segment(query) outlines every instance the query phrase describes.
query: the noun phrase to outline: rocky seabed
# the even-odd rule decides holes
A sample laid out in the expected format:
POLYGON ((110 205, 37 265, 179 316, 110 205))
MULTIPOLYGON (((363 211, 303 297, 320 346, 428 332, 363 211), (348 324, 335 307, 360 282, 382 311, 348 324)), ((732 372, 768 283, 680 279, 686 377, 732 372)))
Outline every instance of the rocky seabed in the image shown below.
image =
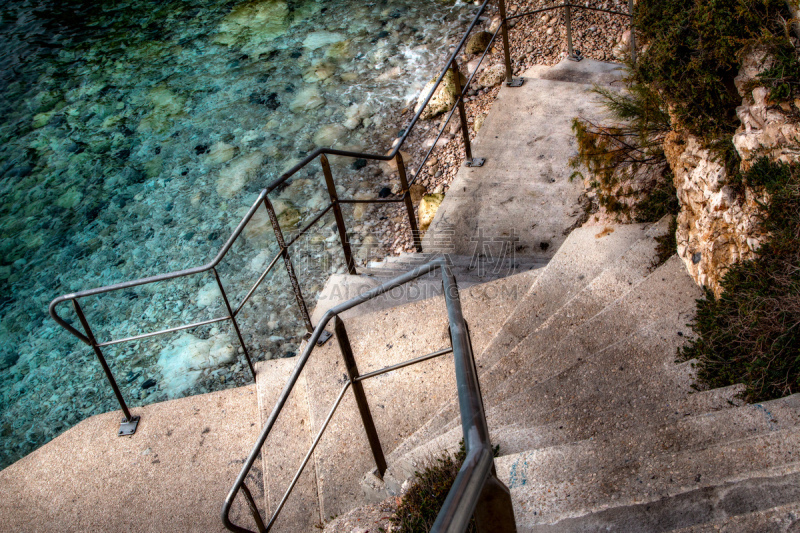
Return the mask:
MULTIPOLYGON (((47 316, 47 304, 56 295, 203 264, 215 255, 263 187, 320 145, 383 154, 403 121, 401 111, 410 107, 476 10, 473 4, 395 0, 381 3, 261 0, 230 2, 119 2, 81 13, 86 17, 53 34, 59 12, 35 14, 26 0, 2 6, 5 51, 2 107, 5 120, 0 127, 0 236, 0 466, 6 466, 88 416, 118 408, 93 353, 62 330, 47 316), (58 45, 39 50, 45 36, 58 45)), ((228 322, 109 348, 104 351, 129 403, 133 406, 242 384, 251 380, 238 340, 228 322)), ((212 275, 208 274, 83 300, 82 305, 100 341, 226 314, 212 275)), ((239 316, 247 345, 255 359, 294 355, 303 326, 281 261, 239 316)), ((278 249, 262 208, 220 266, 219 272, 233 305, 238 303, 278 249)), ((300 240, 292 258, 310 307, 329 273, 345 271, 332 214, 328 214, 309 236, 300 240)), ((313 164, 272 195, 287 236, 310 220, 329 200, 318 164, 313 164)), ((340 197, 376 197, 392 189, 391 168, 358 160, 331 158, 340 197)), ((381 227, 402 232, 397 210, 358 207, 345 209, 354 248, 360 262, 386 253, 376 234, 381 227)), ((61 312, 76 322, 66 305, 61 312)))

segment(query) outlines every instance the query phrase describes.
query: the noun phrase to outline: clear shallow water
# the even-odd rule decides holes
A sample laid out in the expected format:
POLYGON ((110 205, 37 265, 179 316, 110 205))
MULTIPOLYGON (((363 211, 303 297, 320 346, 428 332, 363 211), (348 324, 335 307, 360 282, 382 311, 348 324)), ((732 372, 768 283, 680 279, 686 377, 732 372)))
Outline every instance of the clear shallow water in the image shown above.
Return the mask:
MULTIPOLYGON (((213 257, 261 189, 318 145, 384 152, 400 126, 397 110, 408 105, 443 62, 444 55, 474 12, 474 6, 405 0, 381 2, 337 1, 218 1, 70 3, 11 1, 0 7, 0 341, 0 468, 10 464, 86 417, 118 407, 93 353, 62 330, 46 315, 49 301, 60 294, 202 264, 213 257)), ((242 384, 251 380, 230 328, 226 324, 110 348, 105 353, 131 406, 242 384)), ((82 302, 99 340, 103 340, 221 315, 222 302, 207 275, 191 279, 140 288, 82 302)), ((285 272, 280 267, 241 315, 246 340, 256 359, 294 355, 301 327, 285 272)), ((276 248, 262 216, 248 229, 219 269, 232 300, 238 303, 276 248)), ((294 260, 310 305, 328 272, 343 270, 331 215, 303 245, 294 260)), ((311 218, 327 199, 317 166, 296 176, 276 197, 287 230, 311 218)), ((374 194, 389 181, 377 166, 332 161, 341 195, 374 194)), ((347 213, 358 244, 371 226, 347 213)))

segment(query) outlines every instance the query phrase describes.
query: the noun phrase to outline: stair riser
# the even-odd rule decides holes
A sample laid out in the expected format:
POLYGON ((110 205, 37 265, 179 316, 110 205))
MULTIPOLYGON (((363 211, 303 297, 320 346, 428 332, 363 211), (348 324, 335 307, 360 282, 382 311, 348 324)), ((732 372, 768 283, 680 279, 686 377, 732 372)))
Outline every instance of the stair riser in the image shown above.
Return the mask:
POLYGON ((581 443, 574 446, 554 448, 500 458, 496 461, 499 477, 511 488, 518 523, 529 526, 544 523, 552 523, 567 517, 583 515, 610 507, 618 507, 660 499, 665 496, 754 476, 771 476, 799 472, 800 430, 786 430, 704 449, 649 457, 640 455, 629 447, 581 443))
POLYGON ((751 479, 692 490, 644 504, 613 508, 588 515, 561 521, 555 524, 521 529, 530 533, 569 533, 577 531, 584 533, 597 533, 611 531, 634 531, 644 533, 661 533, 679 528, 688 528, 693 532, 705 531, 748 532, 766 533, 772 531, 784 533, 793 530, 789 527, 798 520, 800 507, 795 503, 800 499, 800 474, 795 473, 784 476, 751 479), (783 508, 778 516, 774 511, 760 512, 758 516, 737 516, 786 505, 794 510, 794 516, 785 521, 786 514, 791 513, 791 509, 783 508), (711 527, 692 527, 705 522, 711 522, 711 527))
MULTIPOLYGON (((518 315, 525 314, 538 307, 534 302, 538 297, 550 307, 556 307, 551 301, 583 300, 584 291, 590 293, 585 296, 585 301, 594 300, 597 312, 618 297, 618 293, 606 285, 615 281, 614 276, 610 275, 592 291, 593 280, 588 278, 599 275, 602 267, 591 263, 582 263, 575 257, 587 240, 606 259, 616 265, 621 263, 620 270, 638 270, 638 274, 627 274, 631 279, 643 276, 652 261, 654 242, 651 236, 659 234, 663 229, 660 224, 655 228, 646 229, 640 225, 597 240, 598 228, 589 228, 573 233, 550 264, 541 272, 522 302, 517 307, 489 345, 477 359, 483 393, 486 398, 507 377, 503 371, 483 371, 494 368, 496 362, 507 359, 508 347, 517 337, 510 329, 513 323, 520 320, 518 315), (570 298, 575 292, 562 283, 558 273, 571 278, 582 288, 574 298, 570 298), (596 241, 607 239, 599 249, 596 241), (615 256, 623 256, 617 261, 611 260, 615 256), (638 239, 632 246, 630 239, 638 239), (577 271, 591 273, 586 275, 577 271)), ((517 365, 533 366, 533 361, 551 347, 561 335, 565 335, 582 322, 579 318, 572 319, 568 316, 580 308, 580 304, 576 304, 563 312, 566 317, 562 328, 542 332, 524 357, 516 356, 517 365)), ((440 409, 418 432, 399 448, 400 455, 408 452, 440 433, 440 429, 451 420, 458 416, 457 404, 451 401, 440 409)), ((530 323, 530 327, 535 328, 545 323, 549 317, 543 316, 530 323)), ((585 319, 591 318, 592 314, 586 312, 585 319)))

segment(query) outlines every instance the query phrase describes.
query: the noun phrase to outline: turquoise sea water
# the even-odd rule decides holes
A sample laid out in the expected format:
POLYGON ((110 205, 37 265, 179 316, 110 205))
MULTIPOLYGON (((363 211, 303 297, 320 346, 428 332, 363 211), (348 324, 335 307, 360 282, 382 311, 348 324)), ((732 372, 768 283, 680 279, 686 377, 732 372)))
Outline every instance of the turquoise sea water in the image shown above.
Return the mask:
MULTIPOLYGON (((321 144, 384 153, 402 125, 397 111, 414 101, 474 12, 475 6, 434 1, 221 1, 217 0, 73 2, 11 0, 0 6, 0 406, 0 468, 10 464, 88 416, 118 408, 93 352, 58 327, 47 315, 47 303, 60 294, 203 264, 213 257, 264 185, 321 144)), ((224 324, 107 349, 107 358, 131 406, 243 384, 251 380, 232 331, 224 324)), ((99 339, 104 340, 221 315, 222 303, 209 275, 140 288, 82 302, 99 339)), ((279 269, 242 315, 246 340, 256 359, 293 355, 301 328, 285 274, 279 269)), ((249 229, 219 270, 234 302, 242 297, 276 249, 262 217, 249 229)), ((312 302, 327 272, 343 270, 332 220, 329 216, 295 259, 308 300, 312 302)), ((327 199, 317 167, 301 173, 277 196, 282 222, 290 229, 309 219, 327 199)), ((333 161, 341 195, 373 194, 387 183, 379 168, 350 161, 333 161)), ((355 221, 355 233, 369 233, 370 221, 355 221)))

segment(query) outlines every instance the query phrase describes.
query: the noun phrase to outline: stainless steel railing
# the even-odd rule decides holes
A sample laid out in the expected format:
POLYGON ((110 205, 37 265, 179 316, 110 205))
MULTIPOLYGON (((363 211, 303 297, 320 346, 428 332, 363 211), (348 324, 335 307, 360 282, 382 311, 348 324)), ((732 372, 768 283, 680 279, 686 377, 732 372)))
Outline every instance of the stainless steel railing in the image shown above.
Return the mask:
POLYGON ((439 532, 462 532, 474 515, 479 525, 504 525, 499 531, 515 531, 513 512, 509 491, 495 475, 492 451, 468 329, 463 316, 457 284, 447 257, 432 261, 327 311, 314 330, 290 377, 241 470, 223 505, 222 520, 226 528, 237 533, 254 533, 232 522, 229 515, 236 496, 241 491, 245 498, 259 533, 267 532, 273 527, 348 389, 352 389, 380 477, 384 475, 387 465, 362 384, 365 380, 437 357, 453 353, 463 432, 467 455, 432 530, 439 532), (268 520, 263 519, 245 481, 313 351, 330 321, 334 322, 334 329, 348 376, 281 500, 268 520), (359 374, 345 326, 340 317, 342 313, 436 270, 441 271, 445 303, 448 316, 451 346, 365 374, 359 374))
MULTIPOLYGON (((296 304, 308 334, 313 330, 307 306, 292 262, 291 247, 329 212, 333 211, 347 270, 351 274, 357 273, 348 237, 341 205, 362 203, 375 204, 403 203, 405 207, 408 225, 416 250, 422 252, 422 246, 409 189, 420 174, 454 115, 458 110, 466 164, 470 166, 481 166, 485 159, 473 156, 464 101, 467 92, 478 72, 477 66, 465 85, 461 85, 457 58, 492 0, 484 0, 464 35, 448 59, 429 94, 411 120, 393 150, 385 155, 370 154, 323 148, 317 149, 263 190, 214 259, 205 265, 64 295, 53 300, 49 307, 50 316, 62 327, 92 348, 100 363, 125 416, 119 431, 119 435, 129 435, 135 432, 139 417, 132 416, 103 352, 105 347, 221 322, 230 321, 254 379, 255 373, 251 356, 236 317, 277 263, 282 259, 294 292, 296 304), (81 300, 139 286, 207 273, 212 273, 219 288, 227 314, 215 318, 158 330, 124 338, 98 341, 80 304, 81 300), (279 250, 244 298, 236 305, 231 303, 217 271, 217 267, 262 204, 267 212, 279 250), (285 239, 269 195, 298 172, 318 160, 322 169, 330 202, 289 240, 285 239), (330 155, 358 159, 396 162, 401 188, 400 194, 393 198, 358 199, 339 198, 328 159, 330 155), (457 99, 444 121, 434 142, 409 180, 401 150, 448 71, 454 72, 457 99), (83 333, 59 315, 59 308, 67 302, 71 303, 83 333)), ((565 16, 568 56, 574 60, 581 60, 581 54, 573 49, 571 14, 572 9, 583 9, 632 18, 634 0, 629 0, 629 13, 566 3, 507 16, 504 0, 497 0, 502 21, 479 60, 479 67, 500 34, 502 39, 506 74, 506 85, 514 87, 522 84, 522 79, 513 79, 508 34, 510 21, 548 11, 564 10, 565 16)), ((631 31, 631 56, 635 61, 635 39, 631 31)))

